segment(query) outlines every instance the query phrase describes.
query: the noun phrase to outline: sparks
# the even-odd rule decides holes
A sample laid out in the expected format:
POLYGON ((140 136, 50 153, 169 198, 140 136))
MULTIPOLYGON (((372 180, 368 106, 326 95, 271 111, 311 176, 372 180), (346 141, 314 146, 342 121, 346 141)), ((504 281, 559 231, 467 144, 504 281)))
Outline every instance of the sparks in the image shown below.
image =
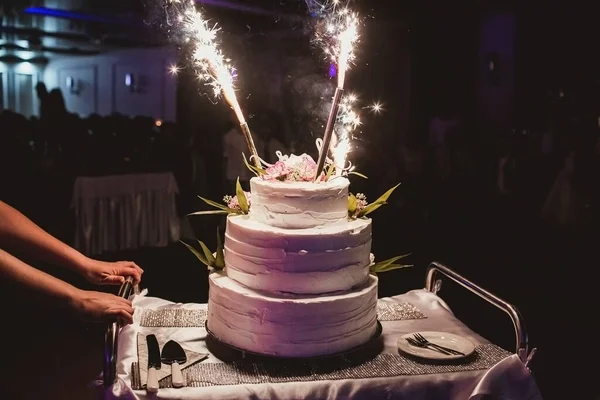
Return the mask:
MULTIPOLYGON (((234 69, 229 58, 225 57, 220 49, 217 38, 221 28, 216 24, 205 19, 203 14, 197 10, 194 1, 184 2, 180 0, 168 0, 168 6, 172 13, 173 20, 178 24, 178 28, 185 38, 186 43, 192 45, 192 61, 197 73, 198 79, 206 84, 211 90, 216 99, 222 95, 232 108, 241 124, 246 122, 235 94, 234 79, 234 69)), ((175 73, 180 70, 171 68, 171 72, 175 73)))
MULTIPOLYGON (((314 43, 322 49, 327 62, 337 66, 337 86, 340 90, 344 88, 346 73, 354 63, 356 59, 355 48, 360 39, 359 28, 362 24, 362 20, 360 16, 349 8, 346 0, 305 0, 309 6, 312 14, 319 17, 314 37, 314 43)), ((362 124, 360 116, 357 110, 359 101, 358 96, 352 92, 343 96, 340 103, 335 125, 333 131, 330 148, 337 176, 353 169, 352 164, 347 159, 353 147, 351 141, 357 128, 362 124)), ((361 108, 370 110, 374 114, 378 115, 384 110, 381 103, 377 102, 361 108)))
POLYGON ((373 113, 378 114, 379 114, 385 110, 383 107, 384 106, 380 103, 376 102, 369 106, 363 108, 370 109, 373 113))
POLYGON ((327 4, 321 4, 321 13, 325 16, 318 25, 314 37, 314 41, 323 51, 328 62, 336 63, 338 72, 338 87, 343 88, 347 71, 355 60, 355 55, 354 48, 359 39, 358 27, 361 23, 361 19, 357 13, 350 10, 348 6, 343 4, 340 0, 334 0, 327 4))
POLYGON ((334 139, 332 142, 332 155, 334 164, 336 168, 336 175, 341 175, 343 171, 349 168, 347 157, 351 150, 351 140, 352 134, 357 127, 361 125, 360 115, 355 111, 354 106, 358 99, 355 94, 348 94, 342 98, 334 131, 334 139))
POLYGON ((174 64, 169 67, 169 70, 172 75, 177 75, 180 70, 180 68, 175 64, 174 64))
POLYGON ((351 94, 343 97, 338 109, 336 102, 338 92, 344 89, 346 73, 356 58, 354 48, 359 38, 358 28, 361 23, 359 15, 339 0, 332 0, 328 5, 321 3, 321 11, 324 16, 318 25, 315 33, 314 42, 323 49, 327 61, 337 65, 337 87, 334 102, 331 107, 329 121, 334 117, 336 122, 335 127, 328 124, 323 138, 324 143, 330 148, 323 148, 319 157, 318 166, 322 166, 322 161, 326 156, 327 152, 331 149, 336 172, 338 176, 344 171, 347 160, 347 156, 350 151, 350 133, 361 123, 358 114, 352 109, 352 105, 356 100, 356 96, 351 94), (337 116, 332 115, 337 112, 337 116))
POLYGON ((217 98, 222 95, 233 110, 239 123, 249 148, 251 157, 258 168, 260 166, 259 157, 247 123, 235 93, 234 81, 237 73, 229 58, 225 57, 218 45, 218 34, 221 30, 216 23, 210 23, 197 8, 194 0, 187 2, 172 0, 168 0, 168 4, 165 9, 170 19, 176 21, 177 27, 184 37, 184 42, 192 46, 192 61, 196 71, 198 79, 203 82, 212 89, 213 95, 217 98))

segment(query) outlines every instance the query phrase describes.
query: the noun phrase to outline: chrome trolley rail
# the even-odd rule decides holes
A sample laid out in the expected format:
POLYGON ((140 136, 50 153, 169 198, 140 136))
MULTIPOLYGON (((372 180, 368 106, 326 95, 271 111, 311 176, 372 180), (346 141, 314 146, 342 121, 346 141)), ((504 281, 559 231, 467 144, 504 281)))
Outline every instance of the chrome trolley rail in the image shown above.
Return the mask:
MULTIPOLYGON (((118 340, 121 327, 118 322, 112 322, 107 328, 105 333, 104 350, 103 377, 103 382, 105 387, 111 386, 116 381, 116 368, 118 352, 118 340)), ((134 286, 131 278, 129 276, 119 289, 118 296, 125 298, 129 298, 134 292, 136 288, 134 286)))
MULTIPOLYGON (((449 268, 437 262, 433 262, 428 266, 426 277, 425 289, 430 292, 436 294, 440 291, 442 282, 441 279, 436 279, 439 273, 445 276, 489 303, 500 309, 508 314, 513 322, 516 338, 516 353, 523 363, 527 364, 533 353, 529 354, 528 343, 528 338, 523 318, 517 308, 475 284, 449 268)), ((104 387, 110 387, 116 380, 116 368, 118 353, 118 340, 120 329, 119 324, 115 322, 109 325, 106 330, 105 336, 103 377, 104 387)), ((132 294, 137 291, 137 287, 134 287, 129 277, 119 290, 118 295, 124 298, 128 298, 132 294)))
POLYGON ((516 339, 516 353, 523 363, 527 364, 529 355, 528 342, 528 336, 526 330, 524 321, 522 316, 516 307, 477 285, 449 268, 437 262, 433 262, 428 266, 426 277, 425 289, 430 292, 436 294, 440 291, 442 282, 441 279, 436 279, 438 273, 444 275, 463 287, 506 313, 510 316, 514 327, 516 339))

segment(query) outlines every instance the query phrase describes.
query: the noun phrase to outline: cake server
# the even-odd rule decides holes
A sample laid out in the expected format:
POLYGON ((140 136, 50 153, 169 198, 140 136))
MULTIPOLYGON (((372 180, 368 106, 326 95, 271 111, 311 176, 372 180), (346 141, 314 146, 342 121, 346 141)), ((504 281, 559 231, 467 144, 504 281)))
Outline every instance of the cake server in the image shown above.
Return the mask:
POLYGON ((179 388, 184 386, 184 382, 183 377, 181 370, 180 364, 183 364, 187 362, 187 358, 186 354, 184 350, 176 341, 170 340, 164 346, 161 353, 161 359, 164 364, 171 364, 172 386, 175 388, 179 388))
POLYGON ((146 388, 147 392, 151 393, 155 393, 159 390, 158 375, 157 370, 161 369, 161 358, 159 345, 156 336, 152 334, 146 336, 147 347, 148 355, 148 368, 146 388))

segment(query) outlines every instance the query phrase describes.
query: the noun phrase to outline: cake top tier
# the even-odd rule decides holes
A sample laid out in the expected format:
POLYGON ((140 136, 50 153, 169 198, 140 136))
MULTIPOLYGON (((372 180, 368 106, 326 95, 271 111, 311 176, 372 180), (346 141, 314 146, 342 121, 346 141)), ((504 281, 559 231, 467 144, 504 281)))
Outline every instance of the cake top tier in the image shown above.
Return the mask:
POLYGON ((267 180, 262 178, 251 178, 250 184, 252 196, 252 206, 250 210, 250 217, 254 220, 276 227, 294 229, 309 228, 346 221, 348 217, 348 193, 349 181, 342 177, 337 177, 326 182, 290 181, 267 180))

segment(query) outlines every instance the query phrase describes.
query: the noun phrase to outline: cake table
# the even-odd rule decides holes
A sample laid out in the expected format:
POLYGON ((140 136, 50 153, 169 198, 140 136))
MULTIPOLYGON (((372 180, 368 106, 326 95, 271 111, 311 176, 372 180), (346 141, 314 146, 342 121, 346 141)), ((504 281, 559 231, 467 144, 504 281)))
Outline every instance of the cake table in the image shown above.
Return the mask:
MULTIPOLYGON (((135 323, 119 330, 113 323, 107 331, 104 398, 123 399, 253 399, 378 399, 407 398, 482 399, 488 394, 500 399, 541 399, 541 395, 527 367, 528 360, 527 337, 521 316, 515 308, 442 265, 434 263, 429 266, 425 289, 413 290, 408 293, 378 300, 378 314, 383 330, 383 351, 374 358, 360 365, 348 366, 341 365, 336 371, 319 371, 318 365, 301 371, 281 366, 222 362, 208 351, 206 345, 207 332, 204 327, 206 315, 206 304, 175 304, 163 299, 140 295, 134 297, 135 323), (436 279, 436 274, 440 272, 508 313, 514 324, 517 341, 516 352, 512 353, 498 347, 472 331, 453 315, 449 307, 437 294, 441 281, 436 279), (467 361, 457 364, 433 364, 412 359, 398 352, 397 341, 404 334, 416 331, 441 331, 461 335, 476 345, 475 355, 467 361), (169 373, 164 371, 159 392, 149 396, 142 387, 140 380, 145 380, 143 340, 138 340, 148 334, 155 334, 161 344, 171 339, 180 343, 187 353, 198 361, 189 366, 183 365, 183 371, 188 387, 177 389, 171 387, 169 373)), ((121 295, 128 295, 128 290, 122 290, 121 295)))
POLYGON ((180 239, 180 222, 177 214, 176 200, 179 190, 175 177, 170 171, 162 173, 132 174, 91 177, 79 176, 74 183, 72 203, 76 219, 75 247, 86 254, 99 254, 106 252, 133 249, 144 247, 163 247, 180 239))

